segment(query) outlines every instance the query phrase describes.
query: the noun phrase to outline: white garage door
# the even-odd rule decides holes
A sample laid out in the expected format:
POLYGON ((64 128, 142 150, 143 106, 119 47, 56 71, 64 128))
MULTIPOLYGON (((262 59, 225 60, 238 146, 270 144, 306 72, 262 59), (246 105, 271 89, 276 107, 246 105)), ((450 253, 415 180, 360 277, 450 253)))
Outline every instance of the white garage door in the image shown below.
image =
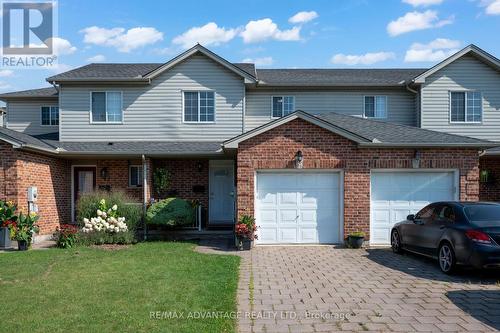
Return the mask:
POLYGON ((341 239, 340 206, 340 173, 316 173, 300 171, 296 172, 270 173, 262 172, 257 174, 256 222, 259 227, 257 243, 262 244, 310 243, 339 243, 341 239))
POLYGON ((398 222, 406 219, 408 214, 414 214, 431 202, 440 201, 455 200, 457 190, 454 172, 372 172, 371 177, 371 204, 370 243, 376 245, 386 245, 390 244, 390 231, 393 225, 398 222))

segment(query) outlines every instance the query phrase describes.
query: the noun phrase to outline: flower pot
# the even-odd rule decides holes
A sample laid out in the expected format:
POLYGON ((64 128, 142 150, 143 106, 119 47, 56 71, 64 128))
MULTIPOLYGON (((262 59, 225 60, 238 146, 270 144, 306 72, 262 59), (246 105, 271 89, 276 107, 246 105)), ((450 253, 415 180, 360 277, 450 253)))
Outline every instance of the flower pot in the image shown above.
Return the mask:
POLYGON ((247 238, 238 238, 238 249, 241 251, 251 250, 251 249, 253 246, 253 241, 247 238))
POLYGON ((362 245, 364 241, 364 237, 362 236, 348 236, 348 244, 350 248, 361 248, 362 245))
POLYGON ((18 244, 18 250, 20 251, 24 251, 28 250, 28 242, 26 241, 21 240, 17 242, 18 244))
POLYGON ((0 248, 9 248, 11 247, 11 243, 10 236, 9 228, 5 227, 0 227, 0 248))

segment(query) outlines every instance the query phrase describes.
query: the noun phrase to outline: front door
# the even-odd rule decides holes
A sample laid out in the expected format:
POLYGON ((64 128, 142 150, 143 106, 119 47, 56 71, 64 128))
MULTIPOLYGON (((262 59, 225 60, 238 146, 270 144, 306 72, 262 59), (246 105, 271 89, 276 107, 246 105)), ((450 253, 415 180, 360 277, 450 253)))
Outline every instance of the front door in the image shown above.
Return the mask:
POLYGON ((209 162, 209 224, 234 224, 235 198, 234 175, 234 161, 230 160, 215 160, 209 162))
MULTIPOLYGON (((74 170, 73 181, 74 191, 73 195, 74 201, 73 205, 74 209, 74 217, 76 217, 76 204, 79 198, 83 194, 88 193, 94 191, 96 187, 96 167, 75 167, 74 170)), ((74 222, 79 222, 78 220, 74 222)))

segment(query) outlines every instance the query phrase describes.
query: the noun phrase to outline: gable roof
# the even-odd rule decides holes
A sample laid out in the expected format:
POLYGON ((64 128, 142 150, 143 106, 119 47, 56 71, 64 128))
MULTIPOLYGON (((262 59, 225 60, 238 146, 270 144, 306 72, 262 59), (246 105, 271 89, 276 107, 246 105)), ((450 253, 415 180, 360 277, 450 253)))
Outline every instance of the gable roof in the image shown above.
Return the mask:
POLYGON ((484 148, 497 146, 498 143, 440 132, 391 123, 344 115, 332 112, 312 115, 299 110, 282 118, 278 119, 228 140, 223 143, 224 148, 237 148, 239 143, 296 119, 301 119, 316 125, 348 139, 356 143, 361 147, 471 147, 484 148))
POLYGON ((497 70, 500 70, 500 60, 497 58, 478 47, 472 44, 471 44, 429 69, 414 78, 412 81, 416 83, 424 83, 426 78, 436 72, 447 66, 456 60, 467 54, 471 54, 489 65, 497 70))
POLYGON ((6 93, 0 94, 0 99, 23 98, 29 98, 33 97, 40 98, 57 98, 58 96, 58 92, 56 88, 52 87, 46 87, 48 88, 43 88, 27 90, 6 93))

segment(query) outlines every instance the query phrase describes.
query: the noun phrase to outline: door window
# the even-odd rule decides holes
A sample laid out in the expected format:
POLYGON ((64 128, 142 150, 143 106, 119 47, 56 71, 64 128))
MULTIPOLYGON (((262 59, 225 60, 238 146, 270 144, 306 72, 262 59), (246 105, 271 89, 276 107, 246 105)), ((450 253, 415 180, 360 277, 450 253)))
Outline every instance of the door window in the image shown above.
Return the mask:
POLYGON ((455 222, 455 214, 452 206, 448 205, 444 205, 440 207, 439 210, 438 218, 443 221, 448 222, 455 222))

